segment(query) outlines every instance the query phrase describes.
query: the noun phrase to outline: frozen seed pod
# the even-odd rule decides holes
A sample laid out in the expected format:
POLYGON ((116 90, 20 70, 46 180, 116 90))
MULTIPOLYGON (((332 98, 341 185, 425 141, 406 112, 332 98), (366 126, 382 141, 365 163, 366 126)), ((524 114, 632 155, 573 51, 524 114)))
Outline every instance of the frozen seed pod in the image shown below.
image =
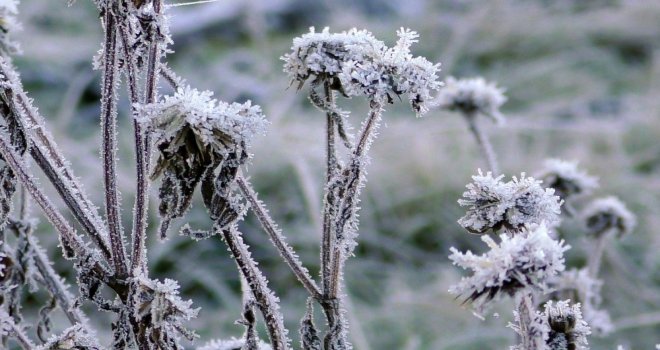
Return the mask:
POLYGON ((614 196, 609 197, 600 198, 593 201, 585 208, 582 215, 586 229, 588 234, 594 237, 599 237, 608 232, 613 231, 620 238, 632 232, 636 224, 636 219, 634 214, 628 210, 624 203, 614 196))

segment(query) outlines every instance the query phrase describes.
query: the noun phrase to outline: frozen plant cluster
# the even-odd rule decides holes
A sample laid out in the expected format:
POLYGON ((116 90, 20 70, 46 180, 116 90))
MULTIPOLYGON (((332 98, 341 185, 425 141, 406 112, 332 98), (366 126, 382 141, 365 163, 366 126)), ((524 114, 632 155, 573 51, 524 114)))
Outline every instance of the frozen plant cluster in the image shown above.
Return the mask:
POLYGON ((537 177, 543 181, 544 186, 555 189, 555 194, 565 201, 572 197, 587 194, 598 187, 598 179, 579 169, 577 162, 571 162, 558 159, 549 159, 544 162, 542 171, 537 177))
POLYGON ((636 225, 636 219, 634 214, 632 214, 622 201, 613 196, 599 198, 593 201, 584 209, 582 213, 588 234, 598 237, 612 231, 620 238, 631 233, 636 225))
POLYGON ((0 51, 3 57, 12 54, 20 53, 20 48, 16 42, 11 37, 12 33, 21 28, 20 25, 16 19, 18 12, 18 0, 0 0, 0 51))
POLYGON ((570 248, 561 241, 553 240, 549 235, 547 229, 543 224, 514 235, 501 234, 499 244, 486 234, 481 238, 488 246, 490 250, 482 255, 476 255, 469 251, 464 253, 452 248, 450 258, 455 265, 472 271, 472 275, 468 277, 463 277, 461 281, 450 288, 450 293, 463 298, 466 302, 470 302, 479 308, 486 306, 491 301, 499 298, 503 295, 513 296, 518 292, 529 288, 540 291, 546 291, 550 280, 564 270, 564 262, 563 253, 570 248))
POLYGON ((543 188, 540 181, 521 173, 520 179, 514 176, 511 181, 503 182, 504 175, 495 177, 489 172, 484 175, 479 169, 479 174, 472 177, 473 182, 467 185, 467 191, 463 193, 463 198, 458 201, 461 206, 468 207, 465 215, 458 220, 459 224, 469 231, 475 233, 484 233, 490 230, 497 231, 501 229, 514 230, 521 230, 527 225, 544 223, 550 227, 554 227, 559 221, 560 208, 562 201, 555 195, 553 189, 543 188))
POLYGON ((438 96, 437 103, 439 107, 447 110, 460 112, 467 116, 474 116, 477 114, 481 114, 490 118, 499 123, 504 122, 504 117, 500 111, 500 107, 505 103, 507 99, 504 94, 504 90, 498 87, 495 83, 487 81, 481 77, 471 78, 457 79, 453 77, 448 77, 438 96))
POLYGON ((549 332, 547 344, 549 350, 557 350, 570 349, 583 350, 588 349, 588 342, 587 337, 591 332, 589 325, 583 319, 580 304, 570 304, 569 300, 555 302, 549 300, 545 305, 545 311, 543 315, 547 320, 549 327, 549 332))

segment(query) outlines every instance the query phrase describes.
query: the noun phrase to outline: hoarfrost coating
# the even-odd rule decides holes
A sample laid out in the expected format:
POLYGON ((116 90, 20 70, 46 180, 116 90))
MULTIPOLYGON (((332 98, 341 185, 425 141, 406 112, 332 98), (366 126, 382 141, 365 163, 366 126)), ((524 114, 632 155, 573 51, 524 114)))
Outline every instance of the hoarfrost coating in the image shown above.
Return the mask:
POLYGON ((523 173, 520 178, 514 177, 510 182, 503 182, 503 175, 494 178, 490 172, 485 175, 479 169, 478 174, 472 177, 473 182, 466 186, 468 190, 463 193, 463 199, 459 199, 458 204, 468 207, 466 214, 458 220, 459 224, 472 233, 484 233, 492 229, 496 231, 503 228, 510 230, 521 230, 525 225, 545 223, 548 227, 554 227, 559 221, 560 207, 562 203, 554 194, 554 190, 542 188, 539 181, 527 176, 523 173))
POLYGON ((556 241, 551 238, 545 225, 540 225, 535 228, 529 228, 524 232, 512 236, 505 234, 500 235, 500 244, 496 243, 490 236, 484 235, 481 239, 489 246, 490 250, 482 255, 476 255, 471 252, 462 253, 452 247, 449 258, 455 265, 474 272, 471 276, 462 278, 460 282, 449 289, 450 293, 463 298, 465 302, 472 302, 479 309, 486 305, 492 300, 500 298, 502 294, 513 295, 518 291, 526 288, 530 288, 540 291, 546 291, 549 280, 560 272, 564 270, 564 262, 563 253, 570 248, 561 241, 556 241))

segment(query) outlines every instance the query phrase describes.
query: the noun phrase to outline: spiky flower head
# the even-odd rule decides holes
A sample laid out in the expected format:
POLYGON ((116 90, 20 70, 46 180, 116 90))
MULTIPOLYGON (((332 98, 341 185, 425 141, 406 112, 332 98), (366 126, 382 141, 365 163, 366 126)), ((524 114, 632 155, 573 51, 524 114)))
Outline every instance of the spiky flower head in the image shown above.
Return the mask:
MULTIPOLYGON (((139 119, 154 129, 159 156, 151 176, 152 180, 164 174, 160 190, 161 203, 159 209, 161 215, 164 219, 165 230, 170 219, 182 216, 190 205, 194 189, 202 179, 213 182, 213 172, 217 167, 236 169, 248 160, 250 144, 254 135, 263 133, 267 124, 259 106, 252 105, 250 101, 242 104, 234 103, 230 104, 212 99, 212 93, 208 91, 201 92, 188 86, 177 90, 173 96, 167 96, 160 102, 142 107, 145 116, 139 119)), ((210 189, 214 184, 208 184, 210 189)), ((164 233, 163 226, 160 234, 164 233)))
POLYGON ((593 236, 598 237, 609 232, 614 232, 619 238, 631 233, 636 225, 636 218, 634 214, 628 210, 624 203, 614 196, 600 198, 592 201, 584 210, 582 215, 588 234, 593 236))
POLYGON ((545 225, 540 225, 533 228, 527 228, 519 234, 513 236, 505 234, 500 235, 500 244, 496 243, 489 235, 482 236, 482 240, 487 244, 490 250, 482 255, 475 255, 471 252, 463 253, 452 247, 452 253, 449 257, 453 264, 473 271, 471 276, 462 278, 460 282, 449 289, 450 293, 463 298, 465 302, 472 302, 480 309, 491 301, 505 295, 513 296, 522 289, 529 288, 540 291, 546 291, 549 280, 560 272, 564 270, 564 262, 563 253, 570 248, 561 241, 552 240, 545 225))
POLYGON ((573 162, 565 161, 557 159, 549 159, 544 162, 543 169, 537 178, 542 180, 545 187, 553 188, 555 192, 561 199, 566 200, 570 197, 588 193, 598 187, 598 179, 578 169, 578 162, 573 162))
POLYGON ((139 276, 132 280, 131 287, 131 298, 133 313, 132 317, 139 322, 150 324, 147 328, 147 337, 153 340, 155 348, 169 348, 177 342, 176 334, 180 334, 192 341, 197 335, 193 332, 189 331, 183 326, 184 322, 196 317, 200 309, 191 307, 192 300, 185 301, 180 298, 178 282, 167 278, 162 282, 139 276))
POLYGON ((102 349, 93 335, 90 335, 82 325, 78 324, 70 327, 65 330, 59 335, 52 335, 46 343, 36 348, 36 350, 60 350, 68 349, 91 350, 98 350, 102 349))
POLYGON ((571 305, 570 300, 556 302, 548 301, 545 305, 545 314, 550 330, 547 345, 549 350, 589 350, 588 345, 587 336, 592 333, 587 323, 583 320, 579 302, 571 305))
POLYGON ((504 118, 499 109, 505 103, 507 99, 502 88, 497 87, 495 83, 489 82, 480 77, 474 78, 457 79, 453 77, 449 77, 446 81, 444 87, 440 91, 437 102, 439 107, 451 111, 457 111, 462 113, 467 116, 473 116, 479 113, 491 118, 498 123, 503 122, 504 118))
POLYGON ((547 226, 554 227, 559 221, 561 203, 560 198, 554 195, 554 190, 542 188, 539 181, 522 173, 520 179, 514 176, 510 182, 503 182, 503 175, 494 178, 490 172, 485 175, 479 170, 478 175, 472 176, 473 182, 466 186, 468 190, 463 194, 463 198, 458 200, 459 205, 468 207, 466 214, 458 220, 459 224, 472 233, 485 233, 490 230, 496 231, 503 228, 512 231, 519 231, 526 225, 540 224, 544 222, 547 226))

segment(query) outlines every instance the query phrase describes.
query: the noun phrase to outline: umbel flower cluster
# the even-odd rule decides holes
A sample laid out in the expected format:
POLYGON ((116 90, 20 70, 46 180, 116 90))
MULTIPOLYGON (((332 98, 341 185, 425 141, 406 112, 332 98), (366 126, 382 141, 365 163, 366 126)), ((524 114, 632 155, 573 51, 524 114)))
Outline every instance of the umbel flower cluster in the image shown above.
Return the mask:
POLYGON ((554 193, 554 189, 545 189, 541 186, 541 182, 531 177, 527 177, 524 173, 518 178, 514 176, 512 180, 507 182, 502 182, 503 176, 493 177, 489 171, 485 176, 479 169, 479 174, 472 177, 474 181, 467 185, 467 190, 458 202, 462 206, 468 207, 466 215, 459 219, 459 224, 472 233, 484 233, 490 230, 497 231, 503 228, 509 230, 521 230, 526 225, 545 223, 548 227, 554 227, 559 221, 561 201, 554 193))
POLYGON ((479 308, 503 295, 513 296, 519 291, 529 288, 541 291, 546 291, 548 281, 564 270, 564 262, 563 253, 570 248, 561 241, 557 241, 550 238, 547 228, 543 224, 533 228, 527 228, 523 231, 514 235, 504 234, 500 235, 500 244, 496 243, 489 235, 482 236, 482 240, 487 244, 490 250, 482 255, 476 255, 469 251, 465 253, 459 252, 456 248, 451 248, 450 260, 456 265, 474 271, 470 277, 465 277, 457 284, 450 288, 450 293, 463 298, 465 302, 470 302, 479 308))
POLYGON ((312 26, 309 33, 293 40, 292 52, 283 56, 284 70, 299 87, 312 77, 314 84, 326 83, 330 88, 339 91, 346 96, 365 96, 374 101, 393 103, 393 95, 407 95, 412 108, 418 115, 422 115, 428 111, 433 92, 438 90, 442 84, 438 81, 439 64, 433 64, 423 57, 413 57, 410 51, 410 46, 417 41, 418 33, 402 27, 397 33, 399 39, 395 46, 390 48, 367 31, 354 29, 340 33, 330 33, 328 27, 318 34, 312 26))

